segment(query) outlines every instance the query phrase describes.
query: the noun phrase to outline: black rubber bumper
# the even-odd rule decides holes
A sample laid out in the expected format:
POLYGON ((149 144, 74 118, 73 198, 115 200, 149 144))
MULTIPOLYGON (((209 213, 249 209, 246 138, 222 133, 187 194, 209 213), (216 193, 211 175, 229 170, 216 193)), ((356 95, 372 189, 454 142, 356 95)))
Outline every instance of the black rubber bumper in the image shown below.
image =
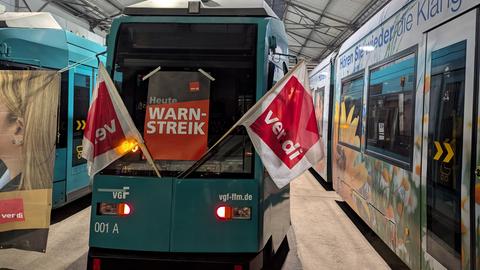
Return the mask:
POLYGON ((222 269, 237 270, 253 270, 262 269, 263 263, 263 251, 256 253, 168 253, 146 252, 105 249, 100 248, 89 248, 87 270, 132 269, 184 269, 195 270, 199 269, 218 270, 222 269), (94 264, 100 269, 95 269, 94 264))

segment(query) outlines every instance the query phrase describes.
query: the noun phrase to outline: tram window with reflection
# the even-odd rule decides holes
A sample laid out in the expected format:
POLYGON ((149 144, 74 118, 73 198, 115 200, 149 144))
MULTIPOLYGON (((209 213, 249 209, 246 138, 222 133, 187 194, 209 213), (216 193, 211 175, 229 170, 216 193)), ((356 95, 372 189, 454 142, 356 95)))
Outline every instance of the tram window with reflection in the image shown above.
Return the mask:
POLYGON ((90 87, 90 83, 91 77, 87 75, 75 73, 74 76, 74 94, 73 101, 74 99, 73 108, 73 141, 72 162, 72 166, 75 166, 87 163, 85 159, 81 157, 82 148, 83 130, 82 125, 83 121, 86 121, 89 107, 90 87))
POLYGON ((466 42, 463 41, 432 52, 431 57, 431 85, 430 89, 428 138, 429 144, 429 151, 427 177, 427 251, 449 269, 460 269, 461 243, 462 239, 461 216, 462 151, 463 147, 463 138, 465 91, 465 76, 466 42), (443 147, 449 146, 456 155, 449 157, 445 154, 439 153, 437 149, 439 145, 443 147))
POLYGON ((364 78, 363 73, 361 74, 342 82, 341 97, 340 119, 339 128, 339 142, 344 145, 357 149, 360 148, 361 127, 363 91, 364 87, 364 78))
POLYGON ((367 118, 367 151, 371 154, 376 154, 377 157, 384 158, 403 167, 410 167, 413 150, 414 95, 416 76, 415 74, 416 54, 412 53, 371 69, 369 79, 367 118))

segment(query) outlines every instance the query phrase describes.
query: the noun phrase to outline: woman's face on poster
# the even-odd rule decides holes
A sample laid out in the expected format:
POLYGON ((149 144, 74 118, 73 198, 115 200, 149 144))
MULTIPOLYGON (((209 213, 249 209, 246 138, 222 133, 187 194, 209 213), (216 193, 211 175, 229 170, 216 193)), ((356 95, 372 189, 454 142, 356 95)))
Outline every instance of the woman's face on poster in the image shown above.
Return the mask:
POLYGON ((23 121, 19 118, 15 117, 5 104, 0 99, 0 158, 12 158, 12 153, 16 153, 16 151, 23 143, 23 121))

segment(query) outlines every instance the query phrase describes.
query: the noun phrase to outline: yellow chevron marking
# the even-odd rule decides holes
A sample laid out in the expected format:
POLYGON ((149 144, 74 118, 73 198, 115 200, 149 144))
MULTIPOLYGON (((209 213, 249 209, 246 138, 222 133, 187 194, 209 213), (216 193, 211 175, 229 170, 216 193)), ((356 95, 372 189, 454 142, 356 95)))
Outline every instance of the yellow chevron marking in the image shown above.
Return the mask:
POLYGON ((84 120, 76 120, 77 125, 76 129, 77 131, 80 130, 84 130, 86 126, 86 121, 84 120))
POLYGON ((437 150, 437 152, 434 157, 434 160, 439 160, 443 153, 443 150, 439 142, 438 141, 434 141, 435 146, 437 150))
POLYGON ((454 155, 454 152, 450 144, 448 143, 443 143, 447 151, 447 155, 444 159, 443 161, 446 163, 447 163, 451 160, 454 155))

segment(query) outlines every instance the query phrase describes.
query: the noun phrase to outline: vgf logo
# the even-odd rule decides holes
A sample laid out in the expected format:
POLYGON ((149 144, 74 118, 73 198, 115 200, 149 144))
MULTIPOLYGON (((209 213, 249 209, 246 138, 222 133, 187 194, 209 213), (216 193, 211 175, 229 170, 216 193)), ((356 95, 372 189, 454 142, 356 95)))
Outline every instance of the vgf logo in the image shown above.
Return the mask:
POLYGON ((129 192, 130 187, 126 186, 128 187, 124 187, 121 189, 104 189, 100 188, 99 187, 98 192, 111 192, 112 194, 113 199, 126 199, 127 195, 131 194, 129 192))

